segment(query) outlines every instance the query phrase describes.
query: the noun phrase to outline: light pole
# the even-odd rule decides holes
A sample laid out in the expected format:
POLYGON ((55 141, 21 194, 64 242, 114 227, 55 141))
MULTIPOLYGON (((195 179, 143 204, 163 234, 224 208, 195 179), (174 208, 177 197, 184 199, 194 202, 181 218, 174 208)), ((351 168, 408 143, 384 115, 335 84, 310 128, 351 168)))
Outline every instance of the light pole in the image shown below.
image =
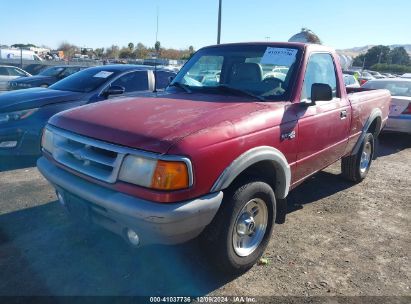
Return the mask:
POLYGON ((217 40, 217 44, 220 44, 221 30, 221 14, 222 4, 222 0, 219 0, 219 4, 218 19, 218 27, 217 40))

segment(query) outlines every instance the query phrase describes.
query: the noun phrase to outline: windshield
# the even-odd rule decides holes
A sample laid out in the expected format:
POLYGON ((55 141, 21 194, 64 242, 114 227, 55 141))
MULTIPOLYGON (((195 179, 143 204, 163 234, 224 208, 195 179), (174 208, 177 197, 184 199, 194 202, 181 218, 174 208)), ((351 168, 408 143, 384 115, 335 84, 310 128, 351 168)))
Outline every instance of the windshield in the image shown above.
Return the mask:
POLYGON ((206 91, 211 93, 226 94, 235 94, 235 92, 243 92, 261 99, 271 99, 278 100, 284 97, 288 92, 293 74, 294 67, 300 52, 295 48, 288 48, 275 46, 259 45, 232 45, 234 46, 214 47, 206 48, 197 52, 183 68, 178 74, 170 86, 182 85, 191 91, 206 91), (234 90, 227 90, 228 87, 234 90))
POLYGON ((66 91, 80 92, 85 93, 93 91, 106 82, 116 76, 120 72, 113 70, 105 70, 87 69, 71 75, 57 82, 48 88, 50 89, 66 91))
POLYGON ((64 69, 64 67, 50 67, 52 68, 48 68, 39 73, 39 75, 46 76, 56 76, 61 73, 64 69))
POLYGON ((363 85, 364 88, 371 89, 385 89, 389 90, 392 96, 402 96, 411 97, 411 81, 369 81, 363 85))

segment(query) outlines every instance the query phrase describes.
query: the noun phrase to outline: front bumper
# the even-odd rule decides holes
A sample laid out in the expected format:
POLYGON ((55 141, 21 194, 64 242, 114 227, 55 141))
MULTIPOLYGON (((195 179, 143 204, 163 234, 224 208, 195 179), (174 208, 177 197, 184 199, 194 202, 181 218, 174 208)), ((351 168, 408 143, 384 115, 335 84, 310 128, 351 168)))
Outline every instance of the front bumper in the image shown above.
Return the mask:
POLYGON ((398 132, 409 133, 411 134, 411 115, 400 115, 396 116, 390 116, 384 129, 384 131, 398 132))
POLYGON ((223 196, 222 192, 212 193, 199 198, 183 202, 162 204, 148 201, 121 193, 85 180, 58 167, 42 156, 37 163, 38 169, 63 197, 68 199, 69 206, 73 202, 82 206, 83 214, 73 215, 86 218, 92 222, 100 225, 124 237, 127 228, 132 229, 138 233, 141 245, 154 244, 175 244, 182 243, 197 237, 212 220, 219 209, 223 196), (89 213, 86 217, 84 213, 89 213))
POLYGON ((41 133, 42 131, 40 127, 39 129, 33 128, 25 128, 25 126, 12 126, 8 127, 0 127, 0 143, 6 141, 16 141, 17 143, 15 147, 5 148, 0 148, 0 156, 36 156, 41 154, 40 143, 41 133))

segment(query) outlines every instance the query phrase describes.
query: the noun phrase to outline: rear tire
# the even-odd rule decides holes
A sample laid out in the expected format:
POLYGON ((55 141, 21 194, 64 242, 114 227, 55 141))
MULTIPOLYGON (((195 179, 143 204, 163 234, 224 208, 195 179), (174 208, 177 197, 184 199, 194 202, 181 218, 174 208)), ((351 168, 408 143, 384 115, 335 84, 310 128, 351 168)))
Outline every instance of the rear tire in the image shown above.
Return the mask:
POLYGON ((276 201, 274 193, 271 187, 265 182, 254 180, 250 180, 240 184, 230 191, 226 192, 221 208, 209 226, 207 226, 202 236, 204 245, 208 254, 222 271, 228 273, 241 273, 251 268, 261 257, 270 239, 276 214, 276 201))
POLYGON ((362 181, 367 175, 373 159, 375 150, 375 142, 372 133, 367 133, 364 139, 358 152, 354 155, 352 155, 342 158, 341 164, 342 176, 346 179, 358 183, 362 181))

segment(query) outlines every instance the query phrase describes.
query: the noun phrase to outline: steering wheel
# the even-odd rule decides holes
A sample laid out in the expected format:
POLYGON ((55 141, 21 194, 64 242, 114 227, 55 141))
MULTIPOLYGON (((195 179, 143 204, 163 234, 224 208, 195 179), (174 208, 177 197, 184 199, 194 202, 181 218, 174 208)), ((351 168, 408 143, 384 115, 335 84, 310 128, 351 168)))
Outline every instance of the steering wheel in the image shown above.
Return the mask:
POLYGON ((273 89, 277 87, 282 87, 282 86, 284 83, 284 81, 278 78, 274 77, 270 76, 272 77, 268 77, 264 78, 262 82, 267 85, 271 86, 273 89))
POLYGON ((282 95, 284 92, 285 90, 281 87, 283 87, 284 81, 278 78, 274 77, 270 76, 272 77, 267 77, 263 79, 262 83, 269 87, 269 90, 262 95, 263 96, 278 95, 282 95))

